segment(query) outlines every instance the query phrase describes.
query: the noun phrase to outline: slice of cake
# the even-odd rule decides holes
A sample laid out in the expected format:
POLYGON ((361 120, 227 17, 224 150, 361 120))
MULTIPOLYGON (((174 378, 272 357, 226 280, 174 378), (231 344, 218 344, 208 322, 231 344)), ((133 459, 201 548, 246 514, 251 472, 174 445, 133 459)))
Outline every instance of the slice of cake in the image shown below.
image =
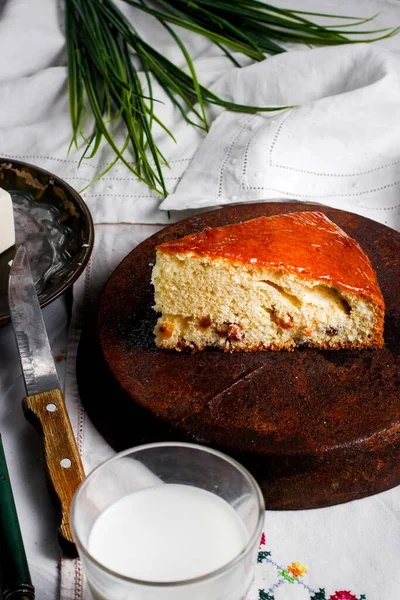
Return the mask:
POLYGON ((384 300, 370 261, 357 242, 320 212, 300 212, 257 219, 217 228, 207 228, 200 232, 159 245, 151 279, 155 289, 155 310, 161 313, 155 329, 156 343, 159 348, 201 350, 211 345, 228 351, 291 350, 298 346, 307 346, 325 349, 356 348, 380 348, 383 344, 384 300))

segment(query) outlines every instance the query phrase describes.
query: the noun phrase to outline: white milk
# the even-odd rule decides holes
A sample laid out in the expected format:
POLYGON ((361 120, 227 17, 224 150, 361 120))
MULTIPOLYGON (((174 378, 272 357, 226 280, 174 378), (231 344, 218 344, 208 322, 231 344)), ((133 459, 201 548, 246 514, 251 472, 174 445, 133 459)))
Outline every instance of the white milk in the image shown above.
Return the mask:
MULTIPOLYGON (((207 574, 227 564, 242 551, 246 544, 248 535, 241 519, 227 502, 212 493, 195 487, 177 484, 165 484, 135 492, 119 500, 97 518, 89 535, 88 547, 90 554, 102 564, 115 572, 136 579, 152 582, 167 582, 187 580, 207 574)), ((226 581, 220 579, 190 586, 190 598, 230 600, 234 597, 243 598, 249 584, 246 576, 239 567, 226 581), (240 592, 241 585, 246 587, 240 592)), ((132 589, 126 593, 113 592, 113 587, 106 584, 100 588, 91 586, 96 599, 105 597, 109 600, 124 598, 131 599, 164 598, 173 600, 179 597, 176 589, 163 590, 132 589)), ((189 598, 187 589, 182 597, 189 598)))

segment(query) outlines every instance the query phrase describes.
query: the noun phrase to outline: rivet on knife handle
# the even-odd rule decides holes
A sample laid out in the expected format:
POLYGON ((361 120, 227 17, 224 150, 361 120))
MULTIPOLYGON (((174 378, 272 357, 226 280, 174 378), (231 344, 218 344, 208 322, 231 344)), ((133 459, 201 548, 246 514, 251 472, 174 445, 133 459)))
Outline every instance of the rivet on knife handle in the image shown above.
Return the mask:
POLYGON ((76 550, 71 533, 69 522, 69 515, 72 498, 77 488, 85 477, 84 471, 62 393, 58 388, 25 397, 23 403, 24 414, 28 421, 32 423, 43 437, 44 455, 50 485, 60 503, 61 513, 61 523, 59 528, 60 544, 65 552, 69 554, 76 554, 76 550))

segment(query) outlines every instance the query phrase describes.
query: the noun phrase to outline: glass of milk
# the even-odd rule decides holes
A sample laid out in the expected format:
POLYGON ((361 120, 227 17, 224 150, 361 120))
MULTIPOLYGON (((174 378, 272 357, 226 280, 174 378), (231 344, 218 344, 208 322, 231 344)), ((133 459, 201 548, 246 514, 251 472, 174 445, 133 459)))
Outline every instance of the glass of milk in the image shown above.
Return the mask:
POLYGON ((120 453, 97 468, 87 477, 76 492, 71 509, 71 526, 92 594, 95 600, 243 600, 252 582, 264 516, 264 503, 260 489, 250 473, 236 461, 217 451, 197 445, 181 443, 160 443, 140 446, 120 453))

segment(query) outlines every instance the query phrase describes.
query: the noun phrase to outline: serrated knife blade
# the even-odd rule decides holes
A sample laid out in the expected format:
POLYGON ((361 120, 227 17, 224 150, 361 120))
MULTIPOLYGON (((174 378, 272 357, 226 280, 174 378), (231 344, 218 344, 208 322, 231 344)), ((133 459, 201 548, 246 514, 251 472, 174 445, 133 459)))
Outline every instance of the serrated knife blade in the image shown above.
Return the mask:
POLYGON ((84 471, 74 435, 60 386, 40 306, 32 276, 26 249, 22 244, 17 250, 9 273, 9 308, 20 358, 27 394, 23 401, 23 408, 25 416, 34 426, 42 437, 45 463, 53 497, 58 499, 60 511, 59 539, 61 546, 67 554, 76 555, 76 548, 73 540, 69 523, 70 508, 74 493, 85 477, 84 471))
POLYGON ((41 310, 31 272, 30 266, 25 247, 21 244, 16 253, 10 270, 9 281, 9 308, 18 348, 27 395, 35 394, 54 389, 60 389, 60 386, 41 310))

